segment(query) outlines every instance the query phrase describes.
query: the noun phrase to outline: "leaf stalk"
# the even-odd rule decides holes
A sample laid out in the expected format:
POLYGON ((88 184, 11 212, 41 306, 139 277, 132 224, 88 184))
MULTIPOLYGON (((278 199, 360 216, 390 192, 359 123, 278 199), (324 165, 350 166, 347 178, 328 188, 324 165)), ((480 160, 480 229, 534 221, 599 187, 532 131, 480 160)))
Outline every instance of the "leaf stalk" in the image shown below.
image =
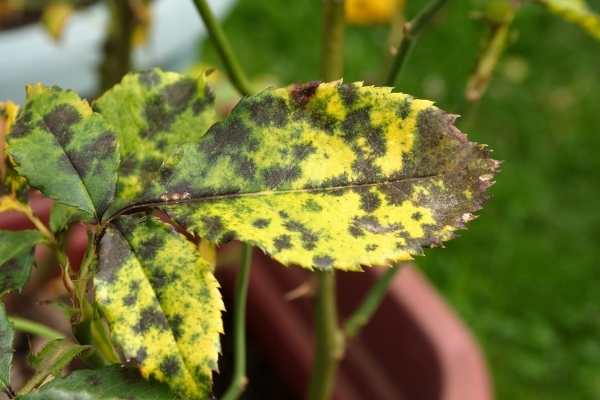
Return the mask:
POLYGON ((218 53, 220 58, 231 81, 234 86, 243 96, 250 96, 253 92, 228 39, 212 11, 205 0, 194 0, 194 4, 204 23, 210 38, 218 53))
POLYGON ((445 4, 448 0, 432 0, 423 10, 409 22, 399 21, 404 24, 402 30, 403 32, 402 39, 397 47, 393 49, 395 56, 391 64, 385 81, 387 86, 393 86, 405 62, 410 51, 423 28, 431 22, 433 18, 445 4))

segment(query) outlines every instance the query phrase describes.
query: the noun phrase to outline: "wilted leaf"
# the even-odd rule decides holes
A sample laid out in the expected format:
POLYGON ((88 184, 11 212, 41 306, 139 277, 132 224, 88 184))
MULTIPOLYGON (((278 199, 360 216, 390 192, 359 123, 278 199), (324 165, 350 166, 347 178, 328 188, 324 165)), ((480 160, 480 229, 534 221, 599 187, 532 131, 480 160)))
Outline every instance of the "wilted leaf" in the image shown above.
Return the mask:
POLYGON ((174 396, 167 387, 158 383, 145 381, 141 379, 136 371, 115 365, 95 370, 78 370, 63 378, 58 378, 43 386, 35 392, 17 398, 21 400, 174 400, 174 396))
POLYGON ((485 146, 469 142, 454 126, 455 117, 440 110, 427 101, 413 99, 408 95, 390 92, 388 88, 364 87, 359 83, 349 84, 335 83, 312 83, 267 91, 241 101, 224 122, 213 126, 200 142, 185 147, 161 172, 165 193, 155 195, 156 206, 163 199, 177 205, 165 208, 178 222, 204 238, 217 242, 236 237, 259 246, 282 263, 321 268, 359 269, 361 265, 384 265, 393 261, 409 259, 425 246, 436 245, 449 238, 480 208, 497 166, 485 146))
POLYGON ((581 27, 596 39, 600 40, 600 16, 591 10, 584 0, 538 0, 551 11, 568 21, 581 27))
POLYGON ((119 157, 115 135, 101 116, 92 112, 87 102, 71 91, 65 91, 58 88, 37 85, 28 87, 27 100, 8 138, 8 153, 15 161, 17 171, 28 179, 30 185, 39 189, 47 196, 61 203, 78 208, 84 212, 89 219, 99 220, 113 198, 119 157))
POLYGON ((121 163, 115 201, 111 208, 112 212, 127 204, 138 200, 143 191, 157 179, 157 173, 163 161, 182 144, 196 142, 215 121, 214 98, 203 77, 194 78, 155 69, 142 73, 127 74, 121 83, 115 86, 94 103, 94 106, 116 130, 120 145, 121 163))
POLYGON ((43 241, 44 237, 36 230, 9 231, 0 230, 0 296, 11 291, 20 291, 25 285, 29 278, 34 259, 33 251, 35 245, 43 241))
POLYGON ((11 368, 13 356, 13 348, 14 332, 11 324, 7 317, 4 305, 0 303, 0 390, 3 391, 10 387, 11 368))
POLYGON ((29 360, 31 365, 35 370, 35 374, 29 379, 19 393, 27 393, 42 383, 50 376, 58 376, 67 365, 76 357, 89 347, 78 345, 67 339, 62 338, 49 341, 39 353, 30 356, 29 360))
POLYGON ((140 215, 121 217, 118 222, 118 228, 108 227, 100 243, 98 272, 95 278, 96 298, 111 327, 113 339, 121 348, 126 358, 138 364, 144 378, 151 377, 166 383, 176 392, 193 399, 206 399, 211 392, 212 371, 216 369, 219 350, 219 335, 222 331, 221 313, 223 306, 216 280, 212 274, 211 266, 202 259, 195 245, 156 218, 140 215))

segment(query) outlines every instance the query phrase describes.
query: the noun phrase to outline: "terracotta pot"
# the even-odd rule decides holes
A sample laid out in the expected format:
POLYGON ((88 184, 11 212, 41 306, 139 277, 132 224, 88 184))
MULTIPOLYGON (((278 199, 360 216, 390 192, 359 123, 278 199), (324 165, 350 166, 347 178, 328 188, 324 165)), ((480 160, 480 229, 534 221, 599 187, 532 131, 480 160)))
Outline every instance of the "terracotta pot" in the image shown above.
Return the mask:
MULTIPOLYGON (((487 400, 493 398, 488 372, 479 348, 468 330, 419 271, 412 266, 408 265, 399 272, 379 310, 361 334, 350 342, 337 377, 334 400, 487 400)), ((311 279, 310 271, 282 266, 259 251, 254 252, 248 300, 248 333, 276 373, 300 399, 305 392, 312 364, 312 303, 307 296, 291 301, 286 300, 286 295, 311 279)), ((355 309, 368 289, 381 273, 381 269, 369 269, 363 273, 337 273, 338 303, 342 319, 355 309)), ((226 298, 232 299, 239 245, 235 243, 222 247, 220 254, 224 264, 219 266, 218 275, 226 298)), ((75 226, 70 234, 69 256, 73 265, 78 265, 84 253, 87 240, 83 226, 75 226)), ((33 227, 24 217, 16 213, 0 213, 0 229, 25 229, 33 227)), ((46 222, 51 202, 34 194, 31 199, 32 208, 46 222)))
MULTIPOLYGON (((488 372, 479 348, 468 330, 419 271, 408 264, 396 277, 383 303, 372 320, 359 336, 351 341, 338 373, 334 400, 430 400, 487 400, 493 398, 488 372)), ((299 268, 285 268, 259 251, 255 251, 248 298, 248 330, 274 368, 295 393, 305 393, 312 362, 312 304, 307 297, 291 301, 285 300, 286 295, 311 278, 310 273, 299 268)), ((381 273, 381 269, 370 269, 363 273, 337 273, 338 304, 342 318, 348 315, 359 303, 368 289, 381 273)), ((218 269, 225 294, 231 297, 236 268, 232 265, 218 269)))

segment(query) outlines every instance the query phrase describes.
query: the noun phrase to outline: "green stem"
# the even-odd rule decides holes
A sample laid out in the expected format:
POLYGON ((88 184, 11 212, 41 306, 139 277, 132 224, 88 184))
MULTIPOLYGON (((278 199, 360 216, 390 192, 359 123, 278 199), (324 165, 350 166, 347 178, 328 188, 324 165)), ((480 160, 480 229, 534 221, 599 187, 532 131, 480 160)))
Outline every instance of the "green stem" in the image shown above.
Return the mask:
POLYGON ((8 318, 9 320, 17 331, 26 332, 32 334, 51 340, 64 338, 65 335, 55 330, 37 322, 17 317, 12 316, 8 318))
POLYGON ((343 349, 342 337, 339 330, 337 318, 335 274, 333 271, 318 271, 318 285, 316 303, 315 324, 315 360, 310 383, 308 395, 308 400, 326 400, 330 399, 335 385, 335 380, 337 368, 343 349))
POLYGON ((350 338, 355 337, 368 322, 378 308, 384 298, 391 283, 401 267, 399 263, 387 269, 384 273, 369 290, 362 303, 345 322, 343 330, 346 338, 350 338))
POLYGON ((104 92, 119 82, 124 75, 130 70, 131 63, 132 38, 134 27, 134 15, 128 0, 109 0, 108 5, 110 13, 110 19, 106 38, 104 42, 104 53, 102 63, 100 67, 100 93, 104 92))
POLYGON ((205 0, 194 0, 194 3, 204 23, 212 41, 223 63, 229 77, 231 81, 236 88, 242 95, 247 96, 253 92, 225 34, 222 28, 205 0))
POLYGON ((408 22, 404 23, 403 34, 402 39, 396 51, 396 55, 391 65, 387 75, 386 84, 389 86, 393 86, 399 73, 402 68, 409 53, 420 32, 432 19, 439 10, 443 7, 447 0, 433 0, 414 18, 408 22))
POLYGON ((342 78, 343 74, 344 54, 344 35, 345 31, 344 10, 345 0, 325 0, 323 6, 323 14, 321 68, 321 77, 326 81, 330 81, 342 78))
POLYGON ((233 400, 238 399, 244 390, 248 382, 246 374, 246 333, 245 329, 246 315, 246 303, 250 272, 252 257, 252 245, 244 243, 242 250, 241 263, 237 278, 234 309, 234 347, 235 353, 234 358, 234 369, 232 381, 221 400, 233 400))

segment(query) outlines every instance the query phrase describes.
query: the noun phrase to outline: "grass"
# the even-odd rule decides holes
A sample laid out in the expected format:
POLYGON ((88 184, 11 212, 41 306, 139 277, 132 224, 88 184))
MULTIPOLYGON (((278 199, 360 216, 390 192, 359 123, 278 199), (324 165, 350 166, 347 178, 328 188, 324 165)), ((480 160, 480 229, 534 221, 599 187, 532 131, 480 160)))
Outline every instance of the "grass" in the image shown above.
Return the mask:
MULTIPOLYGON (((527 5, 516 20, 513 38, 486 96, 470 119, 459 123, 472 139, 489 144, 504 163, 490 202, 461 238, 448 244, 447 248, 430 251, 417 262, 476 334, 485 351, 494 379, 498 399, 600 399, 600 162, 600 74, 600 44, 586 34, 534 5, 527 5)), ((283 83, 317 79, 319 67, 320 0, 290 2, 285 0, 262 1, 240 0, 224 25, 244 66, 251 76, 271 74, 283 83)), ((421 37, 397 85, 398 89, 418 97, 432 98, 445 110, 461 113, 468 109, 463 98, 464 85, 474 62, 483 28, 468 17, 472 5, 465 1, 453 3, 421 37)), ((368 80, 377 75, 385 45, 386 27, 348 29, 345 80, 368 80)), ((204 60, 216 62, 216 57, 209 45, 205 45, 204 60)))

